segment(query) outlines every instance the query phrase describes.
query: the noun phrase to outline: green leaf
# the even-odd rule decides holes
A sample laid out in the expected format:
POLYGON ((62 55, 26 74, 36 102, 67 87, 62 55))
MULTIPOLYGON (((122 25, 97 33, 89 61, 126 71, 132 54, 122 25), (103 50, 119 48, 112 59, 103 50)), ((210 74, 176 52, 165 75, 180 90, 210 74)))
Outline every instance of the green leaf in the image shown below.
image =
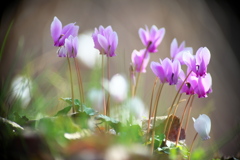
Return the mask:
POLYGON ((115 124, 120 123, 120 122, 114 119, 104 115, 101 114, 96 117, 97 120, 101 120, 105 122, 110 122, 115 124))
MULTIPOLYGON (((77 108, 77 109, 79 112, 85 112, 87 115, 92 116, 96 114, 97 112, 93 109, 88 107, 81 103, 78 99, 74 99, 74 104, 77 108), (83 111, 81 109, 81 107, 83 107, 83 111)), ((72 105, 72 98, 59 98, 62 100, 66 102, 71 105, 72 105)))
POLYGON ((155 149, 159 147, 157 146, 161 146, 162 143, 165 138, 165 134, 163 133, 162 133, 158 135, 155 135, 154 140, 155 140, 154 147, 155 149))
POLYGON ((121 123, 118 121, 114 119, 104 115, 100 114, 101 115, 97 115, 95 118, 95 119, 103 122, 108 124, 109 125, 118 133, 121 126, 121 123))
MULTIPOLYGON (((96 111, 94 109, 86 107, 87 106, 83 106, 83 108, 84 112, 90 116, 92 116, 96 114, 96 111)), ((79 111, 80 111, 80 110, 79 109, 79 111)))
POLYGON ((53 116, 57 117, 55 116, 67 115, 70 110, 71 110, 72 106, 68 106, 66 107, 61 110, 57 112, 58 113, 53 116))
MULTIPOLYGON (((72 105, 72 98, 59 98, 62 100, 66 102, 71 105, 72 105)), ((74 99, 74 105, 80 106, 81 104, 81 103, 78 99, 74 99)))

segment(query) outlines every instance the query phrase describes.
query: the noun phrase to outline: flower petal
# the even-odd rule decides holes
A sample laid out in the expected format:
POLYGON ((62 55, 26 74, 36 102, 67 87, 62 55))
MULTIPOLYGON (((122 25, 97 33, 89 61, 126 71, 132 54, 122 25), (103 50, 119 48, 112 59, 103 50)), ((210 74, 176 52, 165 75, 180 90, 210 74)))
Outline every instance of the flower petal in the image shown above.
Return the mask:
POLYGON ((98 41, 100 45, 104 52, 104 53, 101 54, 108 54, 108 53, 109 47, 108 49, 109 45, 108 42, 106 38, 107 37, 105 37, 102 35, 98 34, 98 41))
POLYGON ((139 31, 139 35, 142 42, 145 46, 147 45, 148 41, 148 34, 144 29, 140 28, 139 31))
POLYGON ((52 23, 51 24, 51 29, 50 27, 51 33, 51 35, 54 42, 54 46, 59 46, 58 43, 59 37, 61 36, 62 30, 62 24, 60 20, 56 17, 54 17, 54 19, 52 23))
POLYGON ((164 69, 163 68, 159 63, 155 62, 151 62, 150 67, 155 75, 158 77, 159 77, 160 81, 163 83, 167 82, 166 81, 166 78, 164 69))
POLYGON ((177 53, 178 45, 176 38, 175 37, 171 43, 170 49, 170 53, 171 57, 173 60, 174 58, 175 57, 177 53))

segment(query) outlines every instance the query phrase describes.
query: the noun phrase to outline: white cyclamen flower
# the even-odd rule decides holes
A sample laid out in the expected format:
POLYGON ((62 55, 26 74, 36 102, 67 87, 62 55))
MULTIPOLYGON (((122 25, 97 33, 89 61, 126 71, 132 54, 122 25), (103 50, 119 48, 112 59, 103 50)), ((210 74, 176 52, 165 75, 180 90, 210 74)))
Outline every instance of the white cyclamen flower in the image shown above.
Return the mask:
POLYGON ((211 121, 209 117, 207 115, 203 114, 201 115, 199 115, 199 117, 197 119, 193 118, 194 123, 194 127, 195 129, 204 141, 205 140, 206 140, 210 138, 209 134, 211 129, 211 121))
POLYGON ((109 91, 110 95, 116 100, 114 101, 120 102, 124 101, 127 97, 128 85, 127 81, 124 76, 123 76, 120 74, 115 74, 110 81, 109 81, 105 79, 105 80, 103 84, 104 88, 109 91))

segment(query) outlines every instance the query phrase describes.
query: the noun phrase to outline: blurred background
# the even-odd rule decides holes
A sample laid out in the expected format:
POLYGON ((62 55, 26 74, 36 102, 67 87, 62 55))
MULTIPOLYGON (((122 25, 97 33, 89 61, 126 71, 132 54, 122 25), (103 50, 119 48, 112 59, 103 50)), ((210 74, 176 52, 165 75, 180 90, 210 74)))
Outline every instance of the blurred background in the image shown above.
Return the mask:
MULTIPOLYGON (((240 31, 240 18, 237 13, 238 5, 229 3, 232 1, 209 1, 187 0, 179 1, 157 0, 72 0, 66 1, 48 0, 16 0, 14 1, 6 1, 1 10, 0 44, 5 46, 1 52, 0 64, 1 116, 5 117, 14 110, 21 114, 33 119, 47 115, 51 116, 63 106, 60 97, 69 97, 71 94, 66 59, 58 58, 56 52, 57 48, 53 46, 53 42, 50 33, 50 26, 54 16, 58 17, 64 25, 74 22, 80 26, 79 34, 80 38, 93 32, 95 27, 111 25, 118 35, 119 41, 116 57, 111 58, 110 65, 110 77, 117 73, 123 74, 128 78, 132 51, 135 49, 139 50, 144 48, 138 36, 138 29, 155 25, 159 28, 165 27, 166 31, 165 37, 158 49, 158 53, 151 54, 151 61, 157 61, 161 58, 170 57, 170 44, 175 37, 179 44, 184 40, 187 47, 192 47, 195 53, 198 48, 207 46, 211 53, 211 59, 208 70, 213 79, 213 93, 208 98, 202 99, 195 98, 194 104, 191 116, 196 118, 201 114, 208 114, 212 121, 211 140, 202 142, 199 137, 196 146, 205 147, 211 155, 218 152, 223 155, 236 155, 240 149, 240 80, 239 73, 240 47, 239 43, 240 31), (25 100, 20 103, 12 95, 20 94, 13 91, 14 86, 20 88, 31 88, 24 91, 25 100), (7 39, 3 38, 9 33, 7 39), (22 86, 16 86, 22 82, 22 86)), ((155 77, 148 66, 146 74, 142 74, 138 95, 142 97, 147 109, 150 99, 151 91, 155 77)), ((175 87, 166 86, 161 97, 158 115, 165 115, 176 93, 175 87)), ((94 73, 92 67, 79 60, 82 73, 84 87, 89 88, 94 80, 94 73)), ((185 143, 190 144, 195 134, 192 121, 190 122, 185 143)), ((179 108, 177 115, 181 116, 183 106, 179 108)), ((83 54, 90 55, 87 49, 83 54)))

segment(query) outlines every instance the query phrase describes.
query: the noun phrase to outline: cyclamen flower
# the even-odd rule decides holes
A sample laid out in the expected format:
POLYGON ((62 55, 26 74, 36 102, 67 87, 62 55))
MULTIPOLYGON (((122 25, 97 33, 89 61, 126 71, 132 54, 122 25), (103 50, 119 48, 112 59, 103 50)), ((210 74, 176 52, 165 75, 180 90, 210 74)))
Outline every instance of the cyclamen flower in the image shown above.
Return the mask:
POLYGON ((116 32, 112 30, 112 28, 113 27, 109 26, 106 28, 105 28, 102 26, 100 26, 99 29, 95 28, 95 32, 92 35, 92 36, 94 43, 94 48, 98 49, 100 52, 100 54, 104 54, 109 57, 111 57, 116 56, 115 51, 117 47, 118 43, 118 36, 116 32))
POLYGON ((117 101, 120 102, 124 101, 127 97, 128 85, 127 80, 124 78, 125 77, 119 74, 115 74, 117 75, 114 75, 110 81, 106 80, 104 81, 103 85, 105 89, 109 91, 110 95, 117 101))
POLYGON ((147 47, 148 52, 153 53, 157 52, 158 51, 157 48, 160 44, 161 43, 163 38, 165 34, 165 28, 158 29, 154 24, 151 28, 150 32, 148 28, 146 25, 146 30, 145 30, 141 28, 140 28, 138 33, 139 33, 140 38, 143 44, 143 45, 147 47))
POLYGON ((69 37, 71 34, 74 37, 78 35, 79 26, 76 26, 75 23, 71 23, 67 25, 62 28, 62 24, 60 20, 56 17, 54 17, 54 19, 52 23, 51 24, 51 29, 50 27, 51 33, 51 35, 54 42, 54 46, 59 47, 63 46, 65 42, 65 39, 69 37))
POLYGON ((201 137, 204 140, 206 140, 210 138, 209 134, 211 129, 211 121, 209 117, 207 115, 203 114, 202 115, 198 115, 200 116, 196 119, 194 118, 192 118, 194 122, 194 127, 197 132, 201 137))
POLYGON ((184 73, 182 71, 179 75, 180 80, 179 78, 177 85, 176 84, 177 91, 182 85, 181 91, 180 89, 180 93, 186 93, 188 95, 192 95, 197 94, 198 96, 198 98, 206 98, 208 94, 212 92, 212 87, 211 89, 212 83, 212 79, 210 74, 209 73, 204 77, 196 77, 196 74, 193 72, 191 72, 191 73, 183 85, 183 87, 182 84, 184 81, 186 77, 184 73))
POLYGON ((184 61, 182 59, 183 54, 185 51, 189 51, 192 55, 193 50, 192 47, 185 47, 185 41, 183 41, 178 47, 178 43, 176 39, 177 38, 174 38, 171 44, 170 50, 170 54, 172 59, 178 59, 181 64, 184 64, 184 61))
POLYGON ((66 57, 68 56, 70 58, 75 58, 77 56, 78 48, 78 37, 74 37, 71 35, 66 39, 65 40, 65 45, 60 47, 58 51, 58 56, 61 57, 66 57))
POLYGON ((186 93, 186 95, 194 95, 195 93, 195 88, 197 87, 198 83, 198 79, 194 73, 193 73, 190 75, 189 76, 183 85, 182 84, 186 78, 186 77, 183 71, 179 74, 179 76, 180 80, 179 78, 178 82, 176 86, 176 89, 179 90, 182 85, 181 91, 180 89, 180 93, 186 93))
POLYGON ((181 67, 180 62, 178 60, 174 60, 173 62, 168 58, 166 58, 162 61, 160 58, 160 63, 156 62, 152 62, 150 66, 154 74, 159 78, 162 83, 168 82, 170 84, 168 85, 173 85, 177 84, 179 75, 182 70, 181 67))
POLYGON ((200 47, 197 51, 195 56, 193 55, 189 52, 185 52, 183 55, 183 59, 185 63, 188 67, 188 71, 193 71, 196 75, 198 77, 205 76, 207 72, 207 67, 210 61, 210 56, 211 58, 210 52, 207 47, 200 47))
POLYGON ((146 68, 148 64, 150 57, 149 53, 145 50, 147 49, 143 49, 139 51, 135 50, 132 53, 132 62, 135 68, 135 71, 138 72, 146 72, 146 68))

